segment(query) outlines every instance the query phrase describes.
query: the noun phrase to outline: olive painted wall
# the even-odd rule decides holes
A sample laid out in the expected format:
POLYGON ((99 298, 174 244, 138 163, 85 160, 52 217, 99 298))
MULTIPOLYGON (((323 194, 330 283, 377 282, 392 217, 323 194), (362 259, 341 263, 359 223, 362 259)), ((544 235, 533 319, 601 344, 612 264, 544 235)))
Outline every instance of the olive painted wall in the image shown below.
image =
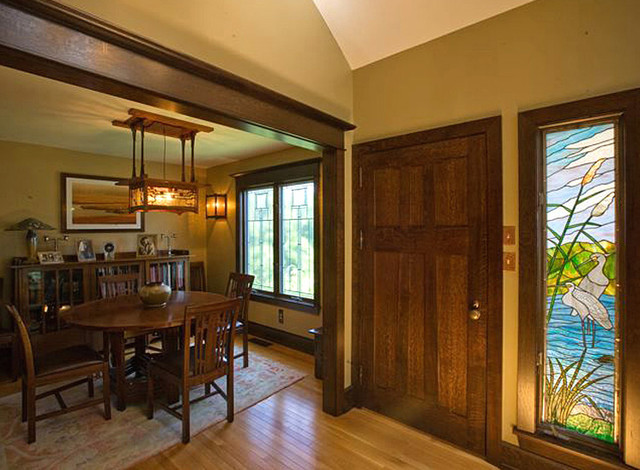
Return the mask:
MULTIPOLYGON (((0 208, 0 262, 2 266, 2 275, 5 279, 5 299, 11 286, 9 264, 13 256, 26 256, 25 233, 3 231, 9 226, 28 217, 34 217, 57 228, 61 227, 60 212, 61 200, 60 173, 73 173, 127 178, 131 172, 131 159, 91 154, 37 145, 0 141, 0 200, 4 202, 0 208)), ((204 203, 199 215, 189 214, 152 213, 146 214, 146 233, 177 233, 173 246, 177 249, 190 249, 194 260, 206 260, 204 203)), ((102 242, 115 241, 118 252, 135 251, 137 233, 90 233, 88 234, 69 234, 70 241, 61 245, 61 251, 65 254, 75 254, 75 241, 81 238, 92 239, 96 253, 102 252, 102 242)), ((146 161, 147 171, 150 175, 160 175, 162 170, 161 163, 146 161)), ((167 176, 179 179, 181 167, 174 165, 167 165, 167 176)), ((40 249, 53 247, 42 242, 42 235, 60 236, 59 230, 40 233, 40 249)), ((206 181, 205 169, 198 169, 197 176, 200 181, 206 181)), ((160 249, 166 249, 162 243, 160 249)))
MULTIPOLYGON (((217 292, 223 292, 226 286, 229 272, 236 270, 236 201, 235 180, 230 175, 241 172, 259 169, 306 159, 318 158, 319 154, 304 149, 293 148, 210 168, 207 172, 208 182, 212 185, 211 191, 217 193, 226 193, 228 197, 228 219, 208 220, 207 225, 208 289, 217 292)), ((249 313, 250 321, 255 322, 302 336, 311 337, 307 332, 309 328, 321 326, 323 316, 284 308, 284 323, 278 323, 278 307, 263 303, 251 302, 249 313)))
MULTIPOLYGON (((640 86, 640 27, 640 2, 636 0, 539 0, 357 70, 354 74, 354 120, 358 127, 355 134, 355 143, 496 115, 503 115, 503 209, 505 225, 518 225, 518 166, 517 115, 520 111, 613 92, 640 86)), ((503 405, 503 439, 513 443, 517 442, 510 429, 516 423, 516 394, 518 286, 517 272, 504 272, 503 405)), ((517 246, 504 249, 517 252, 517 246)))

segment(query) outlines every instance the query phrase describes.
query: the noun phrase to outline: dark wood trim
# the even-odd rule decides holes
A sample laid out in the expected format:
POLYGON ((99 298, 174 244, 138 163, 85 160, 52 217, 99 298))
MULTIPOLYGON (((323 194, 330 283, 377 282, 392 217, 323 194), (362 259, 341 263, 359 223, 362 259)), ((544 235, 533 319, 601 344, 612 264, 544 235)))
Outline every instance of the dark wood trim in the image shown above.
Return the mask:
POLYGON ((66 187, 66 178, 81 178, 105 181, 112 181, 114 182, 122 180, 126 178, 121 178, 101 176, 70 173, 61 173, 60 176, 61 205, 60 220, 60 233, 67 233, 130 233, 145 232, 146 214, 144 213, 140 213, 141 219, 141 228, 123 229, 94 229, 90 230, 74 229, 67 229, 67 202, 68 197, 66 187))
POLYGON ((301 312, 313 314, 319 314, 320 310, 320 306, 312 301, 308 302, 304 302, 284 297, 277 297, 270 294, 257 291, 252 292, 251 301, 273 305, 301 312))
POLYGON ((176 107, 173 111, 208 120, 316 150, 324 146, 342 146, 342 133, 355 127, 349 123, 200 60, 169 49, 82 12, 49 0, 3 0, 0 4, 0 64, 69 83, 120 96, 127 90, 126 98, 166 109, 170 103, 176 107), (148 93, 150 89, 159 93, 148 93))
POLYGON ((314 350, 313 339, 304 337, 288 332, 250 321, 249 322, 249 334, 261 338, 302 352, 307 354, 314 355, 314 350))
POLYGON ((325 334, 325 377, 323 393, 323 410, 333 414, 341 414, 344 395, 344 149, 344 131, 355 129, 353 125, 203 62, 166 48, 78 11, 49 0, 0 0, 0 64, 20 70, 85 88, 279 140, 300 147, 323 152, 323 234, 323 278, 322 299, 325 334))
MULTIPOLYGON (((313 164, 322 164, 322 158, 312 158, 278 165, 276 165, 232 174, 228 176, 238 179, 239 178, 243 178, 250 175, 257 175, 265 173, 270 173, 275 171, 286 170, 288 175, 293 174, 295 180, 295 172, 298 167, 302 167, 313 164), (293 169, 293 173, 289 171, 293 169)), ((260 180, 256 178, 257 183, 258 185, 260 180)))
POLYGON ((490 462, 499 463, 501 454, 502 380, 502 191, 502 160, 501 117, 492 117, 475 121, 355 145, 353 151, 353 235, 352 244, 353 248, 352 355, 352 375, 356 387, 355 394, 355 403, 360 404, 360 396, 356 379, 360 356, 359 348, 363 341, 360 337, 359 308, 361 296, 358 283, 359 275, 359 247, 358 228, 360 223, 359 214, 363 209, 361 205, 364 198, 357 189, 359 182, 359 162, 364 154, 438 141, 446 139, 482 134, 486 135, 487 149, 488 178, 487 213, 489 227, 488 234, 488 294, 487 379, 487 434, 486 457, 490 462))
POLYGON ((344 287, 344 150, 328 149, 323 152, 323 172, 322 183, 323 187, 322 220, 323 233, 322 242, 323 261, 322 282, 323 300, 322 304, 323 318, 323 355, 324 359, 323 386, 323 410, 337 416, 345 410, 344 401, 345 366, 344 361, 344 287))
POLYGON ((344 412, 348 411, 355 406, 355 389, 354 385, 351 385, 345 389, 344 404, 344 412))
MULTIPOLYGON (((640 436, 640 374, 630 372, 640 370, 640 316, 626 314, 625 305, 636 305, 640 300, 640 290, 629 288, 640 284, 640 245, 628 241, 640 239, 640 193, 635 188, 640 178, 640 161, 637 157, 640 150, 640 89, 636 89, 519 113, 519 255, 520 259, 519 284, 518 408, 517 427, 520 434, 537 432, 540 420, 538 403, 541 389, 536 363, 542 343, 541 312, 543 311, 542 258, 539 254, 544 248, 543 234, 538 221, 538 195, 542 190, 542 134, 541 127, 595 118, 599 116, 617 115, 619 122, 621 162, 620 175, 621 189, 616 196, 619 212, 618 220, 626 227, 618 237, 618 277, 622 287, 618 291, 620 318, 619 326, 622 343, 621 359, 622 415, 621 447, 627 463, 640 467, 640 447, 637 436, 640 436)), ((542 451, 548 447, 536 446, 537 450, 542 451)))
POLYGON ((513 445, 506 442, 502 442, 502 455, 500 464, 500 468, 507 470, 574 470, 572 467, 556 462, 513 445))
POLYGON ((544 437, 537 434, 533 434, 522 431, 514 430, 518 438, 520 448, 535 455, 542 456, 556 462, 564 464, 577 469, 600 470, 613 470, 632 469, 624 464, 619 460, 613 459, 606 455, 600 455, 598 456, 588 453, 588 449, 582 449, 572 448, 565 445, 560 445, 556 439, 544 437))

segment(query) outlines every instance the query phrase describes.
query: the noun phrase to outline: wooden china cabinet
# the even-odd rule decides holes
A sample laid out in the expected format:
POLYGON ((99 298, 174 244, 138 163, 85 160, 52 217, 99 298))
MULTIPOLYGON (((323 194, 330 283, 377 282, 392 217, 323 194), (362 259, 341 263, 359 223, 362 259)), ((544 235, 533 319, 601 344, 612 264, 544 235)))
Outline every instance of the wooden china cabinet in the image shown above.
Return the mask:
POLYGON ((138 273, 142 283, 160 281, 170 286, 174 290, 189 290, 190 262, 189 252, 185 250, 174 250, 171 256, 161 252, 155 257, 136 258, 135 253, 121 253, 113 260, 99 259, 93 262, 79 262, 73 257, 66 258, 64 263, 47 265, 35 264, 15 264, 11 267, 13 274, 13 301, 29 328, 32 335, 44 335, 61 330, 64 326, 60 321, 59 312, 78 304, 101 298, 98 279, 102 276, 119 274, 138 273))

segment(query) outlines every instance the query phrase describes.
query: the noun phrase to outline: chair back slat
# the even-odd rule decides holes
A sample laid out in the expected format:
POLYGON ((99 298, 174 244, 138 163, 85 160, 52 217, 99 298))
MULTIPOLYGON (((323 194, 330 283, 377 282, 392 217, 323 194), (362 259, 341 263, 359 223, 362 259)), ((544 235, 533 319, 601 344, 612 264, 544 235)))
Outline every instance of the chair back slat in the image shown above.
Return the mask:
POLYGON ((34 359, 32 347, 29 334, 26 326, 21 316, 17 310, 13 305, 5 304, 6 308, 12 316, 16 326, 17 332, 16 336, 19 338, 23 357, 23 364, 28 382, 35 380, 35 372, 34 359))
POLYGON ((231 272, 229 276, 226 292, 226 296, 230 298, 241 298, 243 301, 240 313, 239 314, 239 318, 242 322, 246 322, 250 297, 251 296, 252 286, 255 278, 253 275, 231 272))
POLYGON ((140 275, 137 273, 132 273, 130 274, 106 275, 98 278, 99 286, 99 294, 101 298, 112 298, 124 295, 128 295, 137 294, 140 284, 140 275))
MULTIPOLYGON (((187 306, 185 310, 185 319, 183 344, 187 346, 184 348, 183 369, 184 377, 194 378, 198 376, 207 375, 219 369, 226 367, 226 360, 233 357, 233 343, 235 336, 235 324, 242 305, 241 298, 228 301, 196 306, 187 306), (190 349, 191 335, 194 339, 193 362, 190 357, 190 349), (189 370, 192 362, 193 369, 189 370)), ((232 364, 231 359, 228 364, 232 364)))

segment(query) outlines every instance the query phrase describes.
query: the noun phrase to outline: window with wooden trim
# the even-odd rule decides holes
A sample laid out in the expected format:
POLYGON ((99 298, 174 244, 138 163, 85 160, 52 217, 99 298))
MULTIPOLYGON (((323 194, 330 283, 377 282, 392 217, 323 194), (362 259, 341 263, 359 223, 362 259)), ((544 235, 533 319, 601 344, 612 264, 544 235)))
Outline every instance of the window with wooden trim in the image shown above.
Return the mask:
POLYGON ((545 199, 544 208, 546 248, 543 258, 546 277, 546 304, 544 322, 544 363, 542 395, 542 422, 547 433, 555 435, 570 431, 609 443, 618 443, 619 412, 617 379, 619 375, 616 326, 616 233, 620 220, 616 215, 617 117, 611 117, 570 124, 553 125, 543 130, 545 199))
POLYGON ((639 229, 630 217, 638 217, 638 190, 633 184, 640 175, 640 167, 629 159, 637 145, 639 91, 634 91, 520 113, 520 283, 518 403, 517 432, 522 447, 579 468, 604 468, 616 461, 640 466, 640 440, 636 437, 640 408, 640 393, 629 372, 640 366, 637 344, 628 343, 639 333, 640 322, 634 310, 627 307, 637 295, 631 288, 631 279, 637 279, 637 255, 625 245, 625 240, 633 240, 639 229))
POLYGON ((236 176, 238 219, 238 246, 239 270, 255 276, 253 299, 304 311, 317 312, 319 295, 319 258, 320 252, 319 221, 319 162, 304 162, 274 167, 236 176))

